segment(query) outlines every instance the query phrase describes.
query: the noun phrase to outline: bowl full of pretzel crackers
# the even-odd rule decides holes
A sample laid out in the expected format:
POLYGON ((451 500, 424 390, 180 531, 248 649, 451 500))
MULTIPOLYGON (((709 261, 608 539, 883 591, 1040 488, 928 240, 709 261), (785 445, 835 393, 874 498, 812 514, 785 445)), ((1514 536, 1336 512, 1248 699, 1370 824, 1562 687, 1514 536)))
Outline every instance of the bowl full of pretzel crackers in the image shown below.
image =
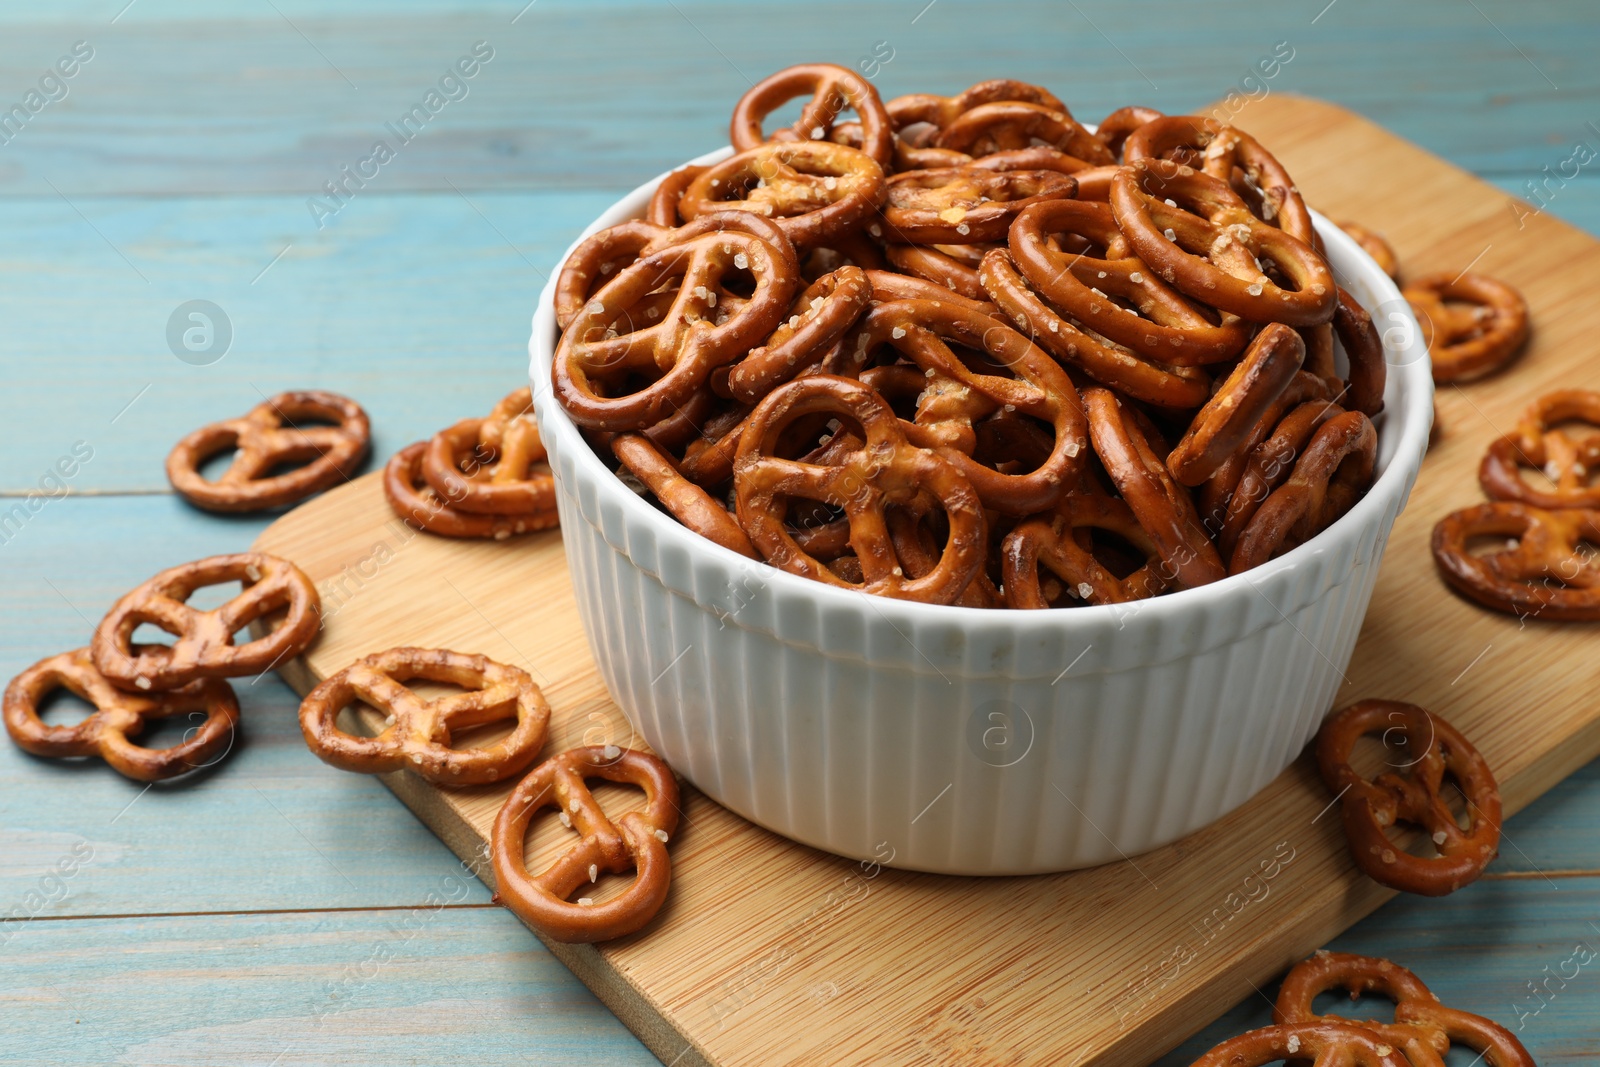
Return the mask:
POLYGON ((1430 431, 1432 387, 1424 344, 1394 283, 1356 242, 1308 207, 1279 159, 1241 128, 1129 106, 1086 126, 1048 89, 1002 78, 947 96, 915 94, 886 101, 854 71, 813 63, 774 73, 737 101, 726 147, 644 183, 589 225, 539 299, 530 343, 532 388, 582 617, 605 683, 652 747, 715 801, 790 838, 845 855, 949 874, 1017 874, 1085 867, 1172 841, 1236 808, 1280 772, 1315 733, 1353 648, 1391 527, 1413 484, 1430 431))

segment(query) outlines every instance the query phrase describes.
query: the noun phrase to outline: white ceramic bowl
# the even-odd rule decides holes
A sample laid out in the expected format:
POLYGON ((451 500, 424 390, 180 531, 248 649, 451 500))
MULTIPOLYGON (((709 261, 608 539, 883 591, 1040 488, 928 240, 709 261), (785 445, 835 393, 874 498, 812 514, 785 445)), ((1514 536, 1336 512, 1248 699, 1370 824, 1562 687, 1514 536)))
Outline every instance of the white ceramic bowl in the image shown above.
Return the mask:
MULTIPOLYGON (((1393 283, 1349 238, 1319 216, 1316 221, 1336 276, 1377 319, 1390 364, 1375 486, 1350 512, 1312 541, 1244 575, 1134 604, 1030 612, 937 606, 880 598, 816 583, 741 557, 696 535, 626 488, 595 455, 551 395, 551 366, 557 335, 548 285, 533 317, 531 377, 537 413, 557 481, 561 529, 587 637, 606 685, 644 739, 696 787, 735 812, 788 838, 835 853, 924 871, 990 875, 1048 872, 1094 865, 1168 843, 1221 817, 1253 795, 1295 759, 1329 710, 1367 609, 1389 532, 1413 485, 1431 425, 1432 381, 1417 327, 1393 283)), ((622 198, 584 233, 641 215, 659 177, 622 198)))

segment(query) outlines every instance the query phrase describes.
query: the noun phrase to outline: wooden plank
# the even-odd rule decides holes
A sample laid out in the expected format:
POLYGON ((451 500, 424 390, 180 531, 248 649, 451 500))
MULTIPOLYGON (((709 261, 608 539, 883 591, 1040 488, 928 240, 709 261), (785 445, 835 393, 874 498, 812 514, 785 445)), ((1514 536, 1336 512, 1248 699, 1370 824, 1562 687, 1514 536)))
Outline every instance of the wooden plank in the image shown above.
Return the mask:
MULTIPOLYGON (((1128 1064, 1146 1061, 1277 971, 1377 906, 1387 895, 1353 870, 1325 790, 1303 760, 1242 809, 1198 834, 1132 862, 1042 879, 972 880, 883 872, 867 885, 856 865, 783 843, 692 794, 675 852, 675 894, 647 935, 595 948, 553 947, 665 1059, 686 1039, 712 1064, 803 1062, 824 1054, 837 1063, 927 1060, 951 1048, 986 1047, 993 1056, 1081 1057, 1087 1063, 1128 1064), (1272 856, 1283 867, 1272 894, 1217 938, 1197 925, 1272 856), (972 994, 1005 1005, 983 1026, 961 1007, 972 994), (851 992, 836 1004, 807 1004, 813 989, 851 992), (639 1019, 670 1022, 679 1037, 664 1042, 639 1019)), ((1341 701, 1379 694, 1432 706, 1461 726, 1494 764, 1513 812, 1600 752, 1600 720, 1591 698, 1599 665, 1587 653, 1594 627, 1537 625, 1476 609, 1448 593, 1431 572, 1426 536, 1438 515, 1475 497, 1475 463, 1495 425, 1510 426, 1529 397, 1580 372, 1599 310, 1585 296, 1600 274, 1600 243, 1547 217, 1518 228, 1497 191, 1348 113, 1316 101, 1268 99, 1251 116, 1314 203, 1387 230, 1413 254, 1411 270, 1462 268, 1475 259, 1525 288, 1540 328, 1526 357, 1493 385, 1444 392, 1439 401, 1445 431, 1395 532, 1341 701), (1540 693, 1541 728, 1529 731, 1519 707, 1533 677, 1540 693)), ((301 689, 364 653, 399 643, 439 644, 506 657, 536 672, 559 712, 552 750, 578 741, 595 714, 623 729, 586 660, 555 533, 508 544, 456 544, 419 535, 402 540, 371 477, 335 491, 273 525, 259 543, 294 559, 325 585, 380 554, 385 563, 347 599, 290 681, 301 689)), ((504 788, 441 792, 400 774, 390 784, 460 855, 479 850, 504 788)))
POLYGON ((95 451, 69 483, 76 491, 168 491, 162 464, 174 441, 201 423, 236 416, 282 388, 325 388, 349 394, 368 406, 380 457, 434 431, 442 423, 482 411, 525 378, 528 307, 549 269, 585 222, 617 197, 613 192, 382 197, 352 204, 346 225, 309 238, 296 230, 304 206, 289 198, 84 200, 75 205, 0 200, 0 228, 9 235, 0 293, 8 356, 0 413, 9 435, 0 493, 25 494, 80 439, 95 451), (199 297, 219 304, 232 322, 232 347, 215 363, 194 366, 175 357, 167 339, 168 321, 180 304, 199 297), (262 275, 286 244, 289 252, 262 275), (138 266, 130 268, 107 241, 138 266))
POLYGON ((823 59, 854 65, 886 40, 895 56, 878 78, 884 92, 953 91, 999 74, 1049 84, 1089 120, 1131 100, 1179 110, 1235 89, 1278 41, 1289 41, 1295 58, 1266 88, 1338 99, 1473 169, 1535 174, 1584 132, 1597 87, 1589 60, 1600 43, 1600 21, 1582 0, 1509 8, 1486 0, 1484 17, 1450 0, 1393 4, 1378 0, 1343 0, 1330 11, 1271 15, 1250 0, 1217 0, 1198 18, 1185 0, 1013 4, 1000 19, 983 3, 944 0, 919 17, 916 3, 864 5, 837 2, 804 5, 692 3, 586 6, 537 4, 513 25, 521 4, 483 5, 475 11, 417 6, 378 15, 370 5, 242 11, 221 21, 199 4, 139 4, 117 23, 45 20, 11 26, 0 45, 0 88, 20 96, 73 40, 92 38, 98 52, 63 103, 45 108, 0 155, 0 191, 55 198, 47 179, 71 197, 103 193, 192 194, 274 192, 305 198, 370 152, 372 143, 476 40, 489 40, 497 55, 460 102, 450 104, 375 182, 388 191, 590 186, 624 176, 630 183, 720 143, 731 103, 757 76, 796 61, 823 59), (1485 136, 1484 114, 1493 112, 1495 135, 1485 136))
MULTIPOLYGON (((269 675, 235 682, 244 716, 238 745, 225 761, 196 779, 146 787, 116 774, 100 763, 40 760, 0 740, 0 907, 0 918, 19 908, 53 918, 80 915, 415 905, 438 880, 457 868, 456 860, 374 780, 335 772, 307 753, 297 724, 298 699, 278 678, 269 675), (59 861, 86 846, 94 855, 57 899, 54 893, 28 899, 59 861)), ((164 566, 212 554, 245 549, 264 522, 199 519, 173 497, 72 499, 51 503, 0 550, 6 610, 0 613, 0 679, 7 679, 41 657, 85 644, 95 623, 117 597, 164 566)), ((487 892, 473 883, 471 901, 487 900, 487 892)))
POLYGON ((29 923, 6 945, 0 1009, 5 1015, 4 1059, 48 1067, 76 1067, 85 1063, 226 1064, 236 1067, 298 1067, 336 1063, 520 1065, 534 1062, 609 1067, 639 1067, 657 1062, 651 1054, 504 911, 493 907, 438 907, 457 892, 459 880, 446 876, 429 879, 433 900, 419 900, 416 908, 331 913, 103 919, 29 923))

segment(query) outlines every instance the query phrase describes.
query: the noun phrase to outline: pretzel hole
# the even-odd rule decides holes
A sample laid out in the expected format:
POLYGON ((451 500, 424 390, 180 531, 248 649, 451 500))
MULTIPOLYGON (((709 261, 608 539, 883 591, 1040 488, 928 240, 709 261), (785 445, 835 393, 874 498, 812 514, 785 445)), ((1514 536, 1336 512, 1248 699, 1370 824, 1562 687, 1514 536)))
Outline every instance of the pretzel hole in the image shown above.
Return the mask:
POLYGON ((36 708, 37 716, 48 726, 74 726, 96 712, 96 708, 91 704, 64 686, 58 686, 43 696, 36 708))
POLYGON ((1335 988, 1319 994, 1313 1001, 1312 1009, 1317 1015, 1344 1019, 1359 1023, 1371 1021, 1386 1025, 1394 1023, 1396 1005, 1393 1001, 1377 993, 1366 993, 1354 999, 1343 988, 1335 988))
POLYGON ((134 647, 147 646, 156 646, 169 648, 173 646, 176 635, 171 634, 154 623, 146 622, 137 626, 132 635, 131 640, 134 647))
POLYGON ((1147 563, 1150 557, 1130 541, 1114 531, 1093 527, 1089 527, 1090 552, 1103 567, 1118 579, 1125 579, 1147 563))
MULTIPOLYGON (((498 709, 504 717, 491 722, 475 723, 458 720, 453 724, 443 724, 449 731, 449 748, 453 751, 466 751, 489 746, 512 733, 516 725, 515 701, 508 701, 498 709)), ((422 700, 429 702, 471 691, 468 687, 422 678, 413 678, 403 683, 422 700)))
POLYGON ((213 483, 219 481, 233 464, 238 450, 230 444, 229 446, 211 454, 202 459, 196 466, 197 472, 206 480, 213 483))
POLYGON ((146 719, 143 728, 129 733, 128 737, 142 747, 154 750, 161 750, 177 746, 191 739, 207 718, 206 711, 196 710, 156 719, 146 719))
POLYGON ((1516 532, 1473 533, 1465 539, 1463 547, 1467 555, 1480 558, 1514 550, 1520 542, 1520 534, 1516 532))
MULTIPOLYGON (((534 815, 524 839, 525 869, 534 874, 547 870, 558 858, 577 844, 581 838, 577 828, 563 825, 554 807, 545 807, 534 815)), ((641 789, 600 779, 587 779, 586 784, 604 814, 620 829, 619 820, 627 811, 643 809, 645 797, 641 789)), ((619 894, 634 882, 633 871, 619 876, 598 870, 596 883, 583 885, 570 896, 571 900, 586 896, 600 903, 619 894)))

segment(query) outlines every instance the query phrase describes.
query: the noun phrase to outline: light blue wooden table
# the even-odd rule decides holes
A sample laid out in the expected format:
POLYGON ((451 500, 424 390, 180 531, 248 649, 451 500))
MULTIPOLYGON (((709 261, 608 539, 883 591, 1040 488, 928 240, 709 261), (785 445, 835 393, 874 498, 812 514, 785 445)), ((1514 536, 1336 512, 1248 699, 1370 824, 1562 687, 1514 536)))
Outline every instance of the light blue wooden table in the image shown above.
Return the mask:
MULTIPOLYGON (((1566 158, 1575 140, 1600 147, 1600 10, 1589 0, 1301 0, 805 3, 427 0, 57 0, 0 7, 0 200, 0 514, 23 504, 22 518, 0 528, 0 678, 45 655, 80 645, 114 597, 163 566, 248 545, 266 520, 201 515, 169 495, 161 460, 179 434, 289 387, 324 387, 357 396, 372 414, 377 457, 486 406, 519 381, 532 298, 574 233, 618 193, 671 164, 722 143, 728 109, 750 80, 794 61, 883 59, 875 79, 886 97, 1004 75, 1047 84, 1089 120, 1130 101, 1181 111, 1238 89, 1255 61, 1286 41, 1294 56, 1267 88, 1338 100, 1514 192, 1566 158), (218 304, 232 334, 222 358, 179 360, 168 344, 169 318, 191 299, 218 304), (408 144, 387 132, 474 48, 485 59, 408 144), (359 168, 382 138, 395 156, 336 204, 323 189, 359 168), (46 472, 76 446, 93 455, 62 488, 46 472)), ((143 788, 98 767, 40 762, 0 743, 0 914, 20 919, 0 927, 0 1062, 37 1064, 652 1063, 648 1052, 485 891, 376 781, 331 770, 304 751, 290 690, 271 676, 239 684, 247 727, 230 761, 195 782, 143 788)), ((1516 1025, 1542 1064, 1600 1061, 1600 973, 1587 968, 1540 1004, 1529 993, 1582 943, 1600 946, 1600 769, 1591 766, 1508 824, 1502 858, 1484 881, 1442 902, 1396 901, 1337 941, 1340 947, 1386 953, 1414 967, 1450 1002, 1516 1025)), ((1600 186, 1587 171, 1555 192, 1551 212, 1600 233, 1600 186)), ((1252 997, 1185 1050, 1267 1018, 1266 1000, 1252 997)))

